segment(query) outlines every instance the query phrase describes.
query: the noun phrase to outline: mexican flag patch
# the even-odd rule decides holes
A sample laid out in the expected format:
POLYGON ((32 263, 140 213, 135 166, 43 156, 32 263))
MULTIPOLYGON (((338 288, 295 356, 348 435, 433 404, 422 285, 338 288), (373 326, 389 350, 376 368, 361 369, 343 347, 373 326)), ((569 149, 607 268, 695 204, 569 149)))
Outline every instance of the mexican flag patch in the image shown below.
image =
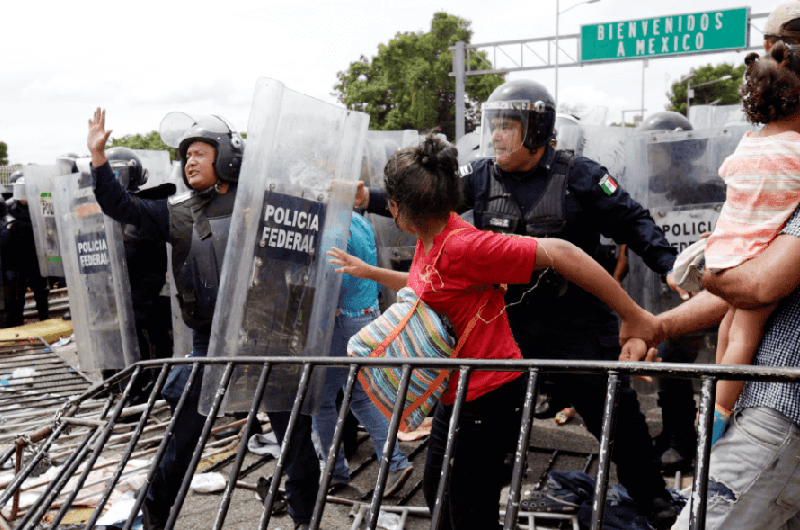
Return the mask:
POLYGON ((599 181, 600 186, 607 195, 611 195, 617 190, 618 186, 614 180, 607 174, 599 181))

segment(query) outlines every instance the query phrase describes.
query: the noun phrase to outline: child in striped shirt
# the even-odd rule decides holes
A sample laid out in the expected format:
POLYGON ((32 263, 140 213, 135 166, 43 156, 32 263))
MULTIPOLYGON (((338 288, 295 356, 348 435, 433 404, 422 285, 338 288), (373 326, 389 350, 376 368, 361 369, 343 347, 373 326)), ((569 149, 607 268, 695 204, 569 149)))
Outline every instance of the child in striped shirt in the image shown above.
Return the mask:
MULTIPOLYGON (((727 185, 726 200, 714 232, 708 239, 705 250, 705 267, 714 273, 738 265, 760 253, 778 234, 800 202, 800 55, 779 41, 765 58, 751 52, 745 60, 747 67, 740 93, 748 122, 765 124, 761 130, 747 132, 731 156, 724 161, 718 172, 727 185)), ((716 358, 718 364, 750 364, 763 334, 764 325, 776 304, 765 307, 745 310, 731 307, 720 325, 716 358)), ((724 380, 717 383, 713 443, 722 435, 743 386, 743 382, 724 380)))

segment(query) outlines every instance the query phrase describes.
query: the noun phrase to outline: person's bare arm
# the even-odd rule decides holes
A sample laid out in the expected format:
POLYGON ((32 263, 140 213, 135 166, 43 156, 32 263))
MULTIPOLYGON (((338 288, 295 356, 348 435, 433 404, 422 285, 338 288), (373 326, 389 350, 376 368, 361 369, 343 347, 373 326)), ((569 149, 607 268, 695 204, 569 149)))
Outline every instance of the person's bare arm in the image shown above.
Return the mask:
POLYGON ((762 307, 776 302, 788 295, 800 284, 800 238, 789 234, 780 234, 757 256, 737 266, 716 274, 706 272, 703 277, 703 284, 708 291, 723 298, 736 308, 748 309, 762 307))
POLYGON ((655 317, 637 305, 604 268, 581 249, 568 241, 552 238, 538 240, 534 269, 553 268, 568 280, 591 293, 610 306, 623 319, 621 335, 627 338, 636 337, 641 339, 651 346, 658 344, 653 340, 656 330, 655 317))
POLYGON ((330 264, 341 266, 334 271, 341 273, 349 274, 356 277, 364 279, 372 280, 394 290, 398 291, 406 286, 409 274, 406 272, 395 271, 375 266, 369 265, 358 258, 348 254, 342 250, 334 247, 326 254, 332 258, 328 260, 330 264))
MULTIPOLYGON (((719 324, 729 308, 729 304, 721 298, 706 291, 697 294, 687 301, 673 309, 657 316, 657 332, 655 336, 655 342, 657 343, 670 338, 705 329, 719 324)), ((623 337, 622 330, 620 338, 624 346, 620 357, 620 361, 652 361, 656 353, 654 349, 644 350, 638 342, 627 342, 632 338, 629 334, 623 337)))

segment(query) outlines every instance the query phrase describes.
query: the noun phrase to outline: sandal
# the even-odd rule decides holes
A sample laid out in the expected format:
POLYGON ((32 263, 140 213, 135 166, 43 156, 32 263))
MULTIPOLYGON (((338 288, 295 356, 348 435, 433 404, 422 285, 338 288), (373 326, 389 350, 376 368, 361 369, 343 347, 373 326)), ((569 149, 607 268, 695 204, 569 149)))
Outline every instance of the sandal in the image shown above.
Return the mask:
POLYGON ((520 507, 523 511, 561 513, 574 513, 581 506, 575 502, 578 501, 578 495, 570 490, 558 490, 544 489, 546 490, 532 491, 529 498, 525 499, 520 502, 520 507))

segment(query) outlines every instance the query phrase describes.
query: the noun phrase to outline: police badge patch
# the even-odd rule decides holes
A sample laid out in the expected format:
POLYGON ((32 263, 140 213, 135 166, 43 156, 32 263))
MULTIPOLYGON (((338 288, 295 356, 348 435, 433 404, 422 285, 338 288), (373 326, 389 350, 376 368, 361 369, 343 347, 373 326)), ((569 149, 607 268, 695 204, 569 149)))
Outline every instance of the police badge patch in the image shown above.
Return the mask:
POLYGON ((468 175, 473 173, 472 163, 470 163, 459 167, 459 174, 462 178, 467 176, 468 175))
POLYGON ((614 180, 607 173, 599 182, 600 186, 607 195, 611 195, 617 190, 618 186, 614 180))

